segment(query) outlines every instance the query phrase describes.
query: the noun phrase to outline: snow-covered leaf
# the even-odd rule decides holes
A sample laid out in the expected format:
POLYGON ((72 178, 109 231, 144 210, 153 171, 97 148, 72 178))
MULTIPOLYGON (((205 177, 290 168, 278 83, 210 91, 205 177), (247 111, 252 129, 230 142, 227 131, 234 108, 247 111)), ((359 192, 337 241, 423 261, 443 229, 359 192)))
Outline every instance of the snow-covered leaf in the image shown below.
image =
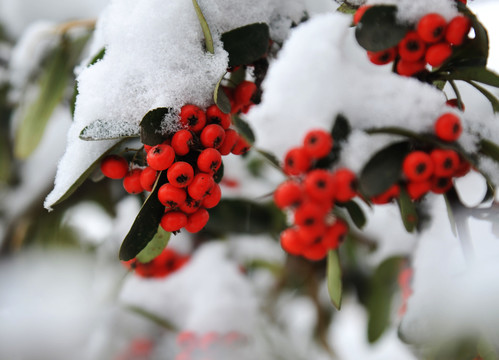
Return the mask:
POLYGON ((120 128, 118 134, 116 131, 116 123, 112 122, 108 122, 103 120, 96 120, 89 125, 84 128, 80 133, 79 138, 86 141, 90 141, 111 140, 132 137, 138 137, 139 135, 136 131, 132 131, 123 127, 120 128))
POLYGON ((221 38, 224 48, 229 54, 229 66, 245 65, 250 64, 265 55, 268 49, 270 38, 268 25, 264 23, 255 23, 241 27, 222 34, 221 38))
POLYGON ((342 273, 339 255, 337 250, 330 250, 328 254, 327 261, 327 284, 329 296, 332 303, 336 308, 336 309, 340 310, 341 306, 342 294, 342 273))
POLYGON ((144 249, 143 249, 137 254, 136 258, 139 262, 143 263, 147 263, 151 261, 159 255, 161 254, 164 249, 167 245, 172 233, 165 231, 160 225, 156 234, 149 242, 144 249))
POLYGON ((161 107, 162 108, 157 108, 150 111, 144 116, 140 124, 140 135, 142 144, 153 146, 162 143, 164 139, 163 135, 160 133, 161 125, 163 121, 167 115, 171 114, 172 110, 171 108, 161 107))

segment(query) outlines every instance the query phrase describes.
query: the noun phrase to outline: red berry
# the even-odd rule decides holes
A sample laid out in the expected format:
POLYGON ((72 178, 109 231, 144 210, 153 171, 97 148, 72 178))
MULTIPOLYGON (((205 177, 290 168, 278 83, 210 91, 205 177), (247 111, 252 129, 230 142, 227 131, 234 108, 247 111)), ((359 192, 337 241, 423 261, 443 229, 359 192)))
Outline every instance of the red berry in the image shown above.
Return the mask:
POLYGON ((210 209, 214 207, 220 202, 222 194, 220 186, 216 183, 214 185, 209 192, 204 198, 202 202, 202 206, 205 208, 210 209))
POLYGON ((435 134, 441 139, 449 142, 456 141, 460 136, 462 132, 462 127, 460 119, 458 116, 452 113, 445 113, 439 117, 435 123, 435 134))
POLYGON ((224 156, 230 154, 239 139, 239 135, 236 130, 231 129, 227 129, 226 131, 225 129, 225 134, 224 139, 218 150, 222 156, 224 156))
POLYGON ((432 182, 431 191, 436 194, 443 194, 450 190, 453 187, 452 178, 448 177, 433 177, 432 182))
POLYGON ((371 7, 373 6, 371 5, 362 5, 364 6, 360 6, 354 14, 353 17, 353 22, 356 26, 358 24, 365 12, 365 11, 371 7))
POLYGON ((464 159, 460 158, 460 161, 458 166, 456 170, 453 175, 455 177, 461 177, 466 175, 471 169, 471 164, 467 161, 464 159))
POLYGON ((412 62, 401 59, 397 62, 396 68, 396 72, 400 75, 405 76, 412 76, 416 74, 425 70, 426 63, 423 61, 416 61, 412 62))
POLYGON ((177 335, 176 342, 179 347, 184 348, 189 348, 193 346, 197 343, 198 339, 196 334, 194 332, 190 331, 182 331, 177 335))
POLYGON ((232 122, 231 123, 231 118, 230 114, 226 114, 221 111, 215 103, 207 108, 206 113, 207 123, 210 124, 216 124, 221 126, 222 128, 227 129, 229 128, 232 122))
POLYGON ((195 212, 199 209, 201 202, 202 201, 193 199, 189 196, 188 195, 185 201, 185 202, 180 205, 179 210, 186 214, 191 214, 195 212))
POLYGON ((234 96, 235 106, 240 110, 250 104, 251 104, 251 99, 256 91, 257 87, 255 83, 246 80, 239 83, 236 87, 234 91, 234 96))
POLYGON ((143 146, 146 153, 148 153, 153 146, 144 144, 143 146))
POLYGON ((296 147, 289 150, 286 155, 284 161, 284 172, 289 175, 299 175, 308 171, 311 166, 311 159, 306 150, 302 147, 296 147))
POLYGON ((448 177, 452 176, 455 171, 458 167, 460 162, 459 156, 456 152, 452 150, 438 149, 434 149, 430 154, 431 157, 435 166, 435 170, 434 171, 435 177, 448 177))
POLYGON ((161 220, 160 224, 163 229, 168 232, 173 232, 178 231, 182 228, 187 224, 187 216, 183 212, 177 211, 171 211, 164 214, 161 220))
POLYGON ((322 242, 324 234, 326 233, 327 228, 325 222, 321 220, 321 222, 311 226, 297 226, 296 228, 299 236, 302 243, 308 246, 315 243, 322 242))
POLYGON ((194 177, 191 183, 188 187, 187 191, 190 197, 196 200, 200 200, 210 193, 209 192, 215 183, 213 178, 210 174, 204 173, 197 173, 194 177))
POLYGON ((328 155, 333 147, 333 139, 330 133, 324 130, 320 129, 316 129, 308 132, 305 137, 303 143, 303 147, 307 154, 312 158, 316 159, 324 157, 328 155))
POLYGON ((188 232, 192 233, 196 233, 200 231, 207 223, 209 219, 209 214, 207 210, 203 208, 201 208, 192 214, 188 216, 187 221, 187 225, 186 223, 185 228, 188 232))
POLYGON ((208 173, 213 174, 219 169, 222 163, 222 157, 219 151, 213 148, 207 148, 202 151, 199 155, 197 161, 197 166, 200 171, 208 173))
POLYGON ((328 250, 325 245, 321 242, 316 243, 312 244, 305 248, 302 255, 307 259, 313 261, 318 261, 323 259, 326 257, 328 250))
POLYGON ((328 171, 321 169, 315 169, 306 174, 304 182, 304 186, 306 194, 311 198, 318 202, 322 202, 332 204, 331 201, 333 199, 335 188, 335 184, 332 175, 328 171))
POLYGON ((452 48, 448 43, 442 42, 429 46, 426 52, 425 57, 426 62, 433 67, 440 67, 452 54, 452 48))
POLYGON ((426 49, 426 45, 424 41, 420 37, 416 31, 409 31, 406 35, 400 42, 398 46, 398 51, 401 58, 406 61, 412 62, 420 60, 424 56, 426 49))
POLYGON ((444 17, 439 14, 435 13, 429 13, 420 19, 417 25, 417 31, 419 35, 425 42, 430 43, 434 43, 440 41, 444 37, 447 23, 444 17))
POLYGON ((280 184, 277 188, 274 193, 274 201, 277 207, 281 209, 284 209, 291 206, 295 206, 299 204, 303 199, 304 193, 301 185, 293 180, 289 180, 280 184))
POLYGON ((118 155, 107 155, 102 161, 100 165, 100 169, 105 176, 112 179, 123 179, 128 172, 128 164, 127 160, 123 157, 118 155))
POLYGON ((324 246, 328 249, 335 249, 339 247, 339 246, 344 240, 349 230, 348 226, 342 219, 337 219, 335 223, 331 226, 327 227, 326 232, 323 238, 323 242, 324 246))
POLYGON ((406 185, 406 189, 408 194, 412 200, 417 200, 419 199, 431 190, 432 184, 431 180, 424 180, 426 181, 410 182, 406 185))
POLYGON ((468 17, 462 15, 458 15, 451 20, 448 25, 445 34, 445 39, 449 44, 457 46, 462 45, 468 34, 471 28, 471 22, 468 17))
POLYGON ((194 176, 194 171, 191 165, 186 162, 180 161, 176 162, 168 169, 167 176, 169 183, 177 187, 181 188, 186 187, 191 183, 194 176))
POLYGON ((181 109, 180 114, 180 121, 183 126, 190 130, 196 132, 200 131, 205 127, 206 121, 206 116, 204 111, 198 107, 189 103, 188 105, 184 105, 181 109))
POLYGON ((200 138, 202 145, 206 148, 219 148, 223 142, 225 135, 225 130, 219 125, 214 124, 210 124, 203 129, 201 133, 200 138))
POLYGON ((238 138, 232 150, 230 151, 235 155, 242 155, 246 153, 250 150, 251 146, 248 142, 243 136, 239 135, 238 134, 238 138))
POLYGON ((350 200, 357 195, 356 186, 356 175, 350 170, 345 168, 341 168, 336 170, 333 174, 333 178, 335 191, 334 196, 335 200, 342 202, 346 202, 350 200))
POLYGON ((392 62, 395 58, 397 54, 397 52, 396 48, 391 48, 385 50, 379 51, 373 52, 375 51, 367 51, 367 55, 369 59, 373 64, 378 65, 384 65, 392 62))
POLYGON ((176 208, 185 202, 187 196, 186 191, 182 188, 177 187, 169 183, 162 185, 158 190, 158 198, 161 203, 165 206, 169 208, 176 208))
POLYGON ((193 134, 188 130, 183 129, 176 132, 173 136, 171 141, 171 145, 175 153, 176 154, 182 156, 188 154, 192 145, 193 141, 193 134))
POLYGON ((147 162, 150 167, 156 170, 160 171, 168 169, 171 166, 175 159, 175 152, 170 145, 160 144, 153 147, 147 154, 147 162))
POLYGON ((397 184, 393 184, 388 190, 381 194, 374 196, 370 199, 373 204, 387 204, 400 195, 400 186, 397 184))
POLYGON ((402 169, 404 174, 408 180, 418 182, 428 180, 432 176, 434 169, 434 165, 430 155, 425 152, 421 151, 413 151, 406 156, 404 160, 402 165, 402 169))
POLYGON ((140 182, 143 189, 150 192, 152 190, 157 177, 158 172, 154 169, 150 167, 147 167, 142 170, 140 177, 140 182))
POLYGON ((143 190, 142 185, 141 187, 140 177, 142 170, 138 168, 134 169, 133 169, 124 177, 123 182, 124 189, 129 193, 132 194, 137 194, 142 192, 143 190))
POLYGON ((463 103, 461 101, 461 106, 460 106, 457 98, 453 98, 455 99, 450 99, 446 101, 446 105, 448 105, 448 106, 460 109, 461 111, 465 111, 465 107, 463 103))
POLYGON ((313 227, 323 225, 324 223, 325 212, 323 208, 314 202, 310 201, 306 201, 299 205, 294 214, 294 223, 299 226, 306 227, 313 227))

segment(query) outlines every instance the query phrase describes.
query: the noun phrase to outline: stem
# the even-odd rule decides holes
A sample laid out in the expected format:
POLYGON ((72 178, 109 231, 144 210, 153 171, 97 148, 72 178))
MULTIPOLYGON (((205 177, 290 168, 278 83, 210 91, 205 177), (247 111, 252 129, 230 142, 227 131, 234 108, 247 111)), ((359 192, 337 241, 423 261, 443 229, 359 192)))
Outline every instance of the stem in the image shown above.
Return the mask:
POLYGON ((196 0, 192 0, 193 5, 194 7, 201 26, 205 39, 205 44, 206 50, 212 54, 214 54, 214 47, 213 40, 209 26, 196 0))
POLYGON ((76 20, 64 23, 61 24, 57 26, 55 30, 56 32, 61 34, 65 34, 72 29, 78 27, 94 28, 96 24, 96 19, 87 19, 83 20, 76 20))
POLYGON ((459 91, 456 85, 454 80, 449 80, 449 84, 450 84, 456 96, 459 110, 464 111, 464 105, 459 91))

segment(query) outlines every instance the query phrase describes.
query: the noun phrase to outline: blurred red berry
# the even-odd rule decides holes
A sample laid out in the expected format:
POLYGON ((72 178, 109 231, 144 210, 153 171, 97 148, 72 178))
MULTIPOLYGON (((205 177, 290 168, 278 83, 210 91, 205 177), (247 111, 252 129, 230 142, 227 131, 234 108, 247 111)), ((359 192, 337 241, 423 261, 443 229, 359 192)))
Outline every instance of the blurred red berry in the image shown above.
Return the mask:
POLYGON ((102 161, 100 165, 100 169, 105 176, 112 179, 122 179, 127 175, 129 166, 127 161, 124 157, 117 155, 107 155, 102 161))
POLYGON ((417 24, 416 28, 419 35, 425 42, 430 43, 435 43, 439 41, 444 37, 447 23, 444 17, 439 14, 435 13, 429 13, 422 17, 417 24))
POLYGON ((132 194, 137 194, 142 192, 143 190, 140 179, 141 174, 142 170, 138 168, 134 169, 133 169, 124 177, 123 182, 124 189, 129 193, 132 194))
POLYGON ((458 116, 452 113, 445 113, 438 118, 435 123, 434 127, 436 136, 445 141, 452 142, 457 140, 460 136, 462 132, 462 127, 460 119, 458 116))

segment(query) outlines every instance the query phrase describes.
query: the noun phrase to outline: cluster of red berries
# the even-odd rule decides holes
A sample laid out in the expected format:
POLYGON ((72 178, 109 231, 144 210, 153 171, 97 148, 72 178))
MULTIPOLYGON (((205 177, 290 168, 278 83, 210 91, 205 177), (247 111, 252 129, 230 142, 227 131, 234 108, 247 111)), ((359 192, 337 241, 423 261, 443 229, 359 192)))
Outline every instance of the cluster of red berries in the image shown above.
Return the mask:
MULTIPOLYGON (((109 155, 101 163, 101 171, 105 176, 115 179, 123 179, 123 186, 127 192, 134 194, 152 190, 160 172, 166 171, 167 182, 163 184, 158 184, 158 199, 165 207, 165 213, 162 218, 161 225, 165 231, 176 232, 183 228, 192 233, 200 231, 206 224, 210 216, 207 210, 217 205, 221 198, 221 190, 214 177, 222 165, 222 156, 230 154, 240 155, 249 151, 250 145, 233 127, 231 114, 224 113, 214 103, 204 111, 195 105, 189 104, 182 107, 179 116, 182 129, 169 136, 163 143, 153 146, 144 145, 146 156, 147 166, 143 167, 128 163, 124 157, 117 155, 109 155)), ((253 104, 252 97, 257 89, 255 83, 244 81, 234 89, 227 90, 231 95, 232 113, 246 111, 253 104)))
MULTIPOLYGON (((445 18, 437 13, 430 13, 423 16, 396 46, 391 48, 376 52, 368 51, 367 54, 371 62, 377 65, 384 65, 395 61, 394 69, 399 74, 405 76, 412 76, 425 70, 427 65, 429 65, 434 68, 439 67, 452 55, 454 47, 461 46, 467 40, 471 27, 471 22, 469 18, 463 15, 457 15, 451 21, 447 22, 445 18)), ((366 5, 359 8, 354 17, 354 23, 357 24, 366 10, 372 6, 366 5)))
POLYGON ((234 331, 223 334, 216 332, 209 332, 203 335, 199 335, 191 331, 182 331, 177 337, 177 344, 180 349, 180 351, 175 358, 175 360, 197 360, 195 359, 212 360, 237 358, 237 355, 243 345, 247 342, 247 338, 238 332, 234 331))
POLYGON ((146 360, 151 358, 153 352, 154 344, 152 341, 146 338, 137 338, 132 340, 127 349, 123 352, 114 357, 114 360, 146 360))
POLYGON ((146 263, 143 263, 134 258, 130 260, 122 262, 125 267, 129 269, 134 270, 136 275, 145 278, 160 278, 165 277, 178 270, 188 262, 190 258, 189 256, 178 253, 172 249, 166 247, 163 252, 152 260, 146 263))
POLYGON ((316 261, 324 258, 329 250, 334 249, 338 247, 348 231, 348 227, 345 221, 333 214, 334 202, 346 202, 352 199, 356 194, 354 186, 355 176, 349 169, 338 169, 333 172, 315 167, 319 160, 329 155, 333 147, 333 137, 327 132, 320 129, 314 129, 307 133, 301 146, 290 149, 286 154, 283 167, 284 171, 290 178, 278 186, 274 194, 274 201, 280 209, 293 211, 294 226, 282 232, 280 238, 282 248, 290 254, 302 256, 310 260, 316 261))

